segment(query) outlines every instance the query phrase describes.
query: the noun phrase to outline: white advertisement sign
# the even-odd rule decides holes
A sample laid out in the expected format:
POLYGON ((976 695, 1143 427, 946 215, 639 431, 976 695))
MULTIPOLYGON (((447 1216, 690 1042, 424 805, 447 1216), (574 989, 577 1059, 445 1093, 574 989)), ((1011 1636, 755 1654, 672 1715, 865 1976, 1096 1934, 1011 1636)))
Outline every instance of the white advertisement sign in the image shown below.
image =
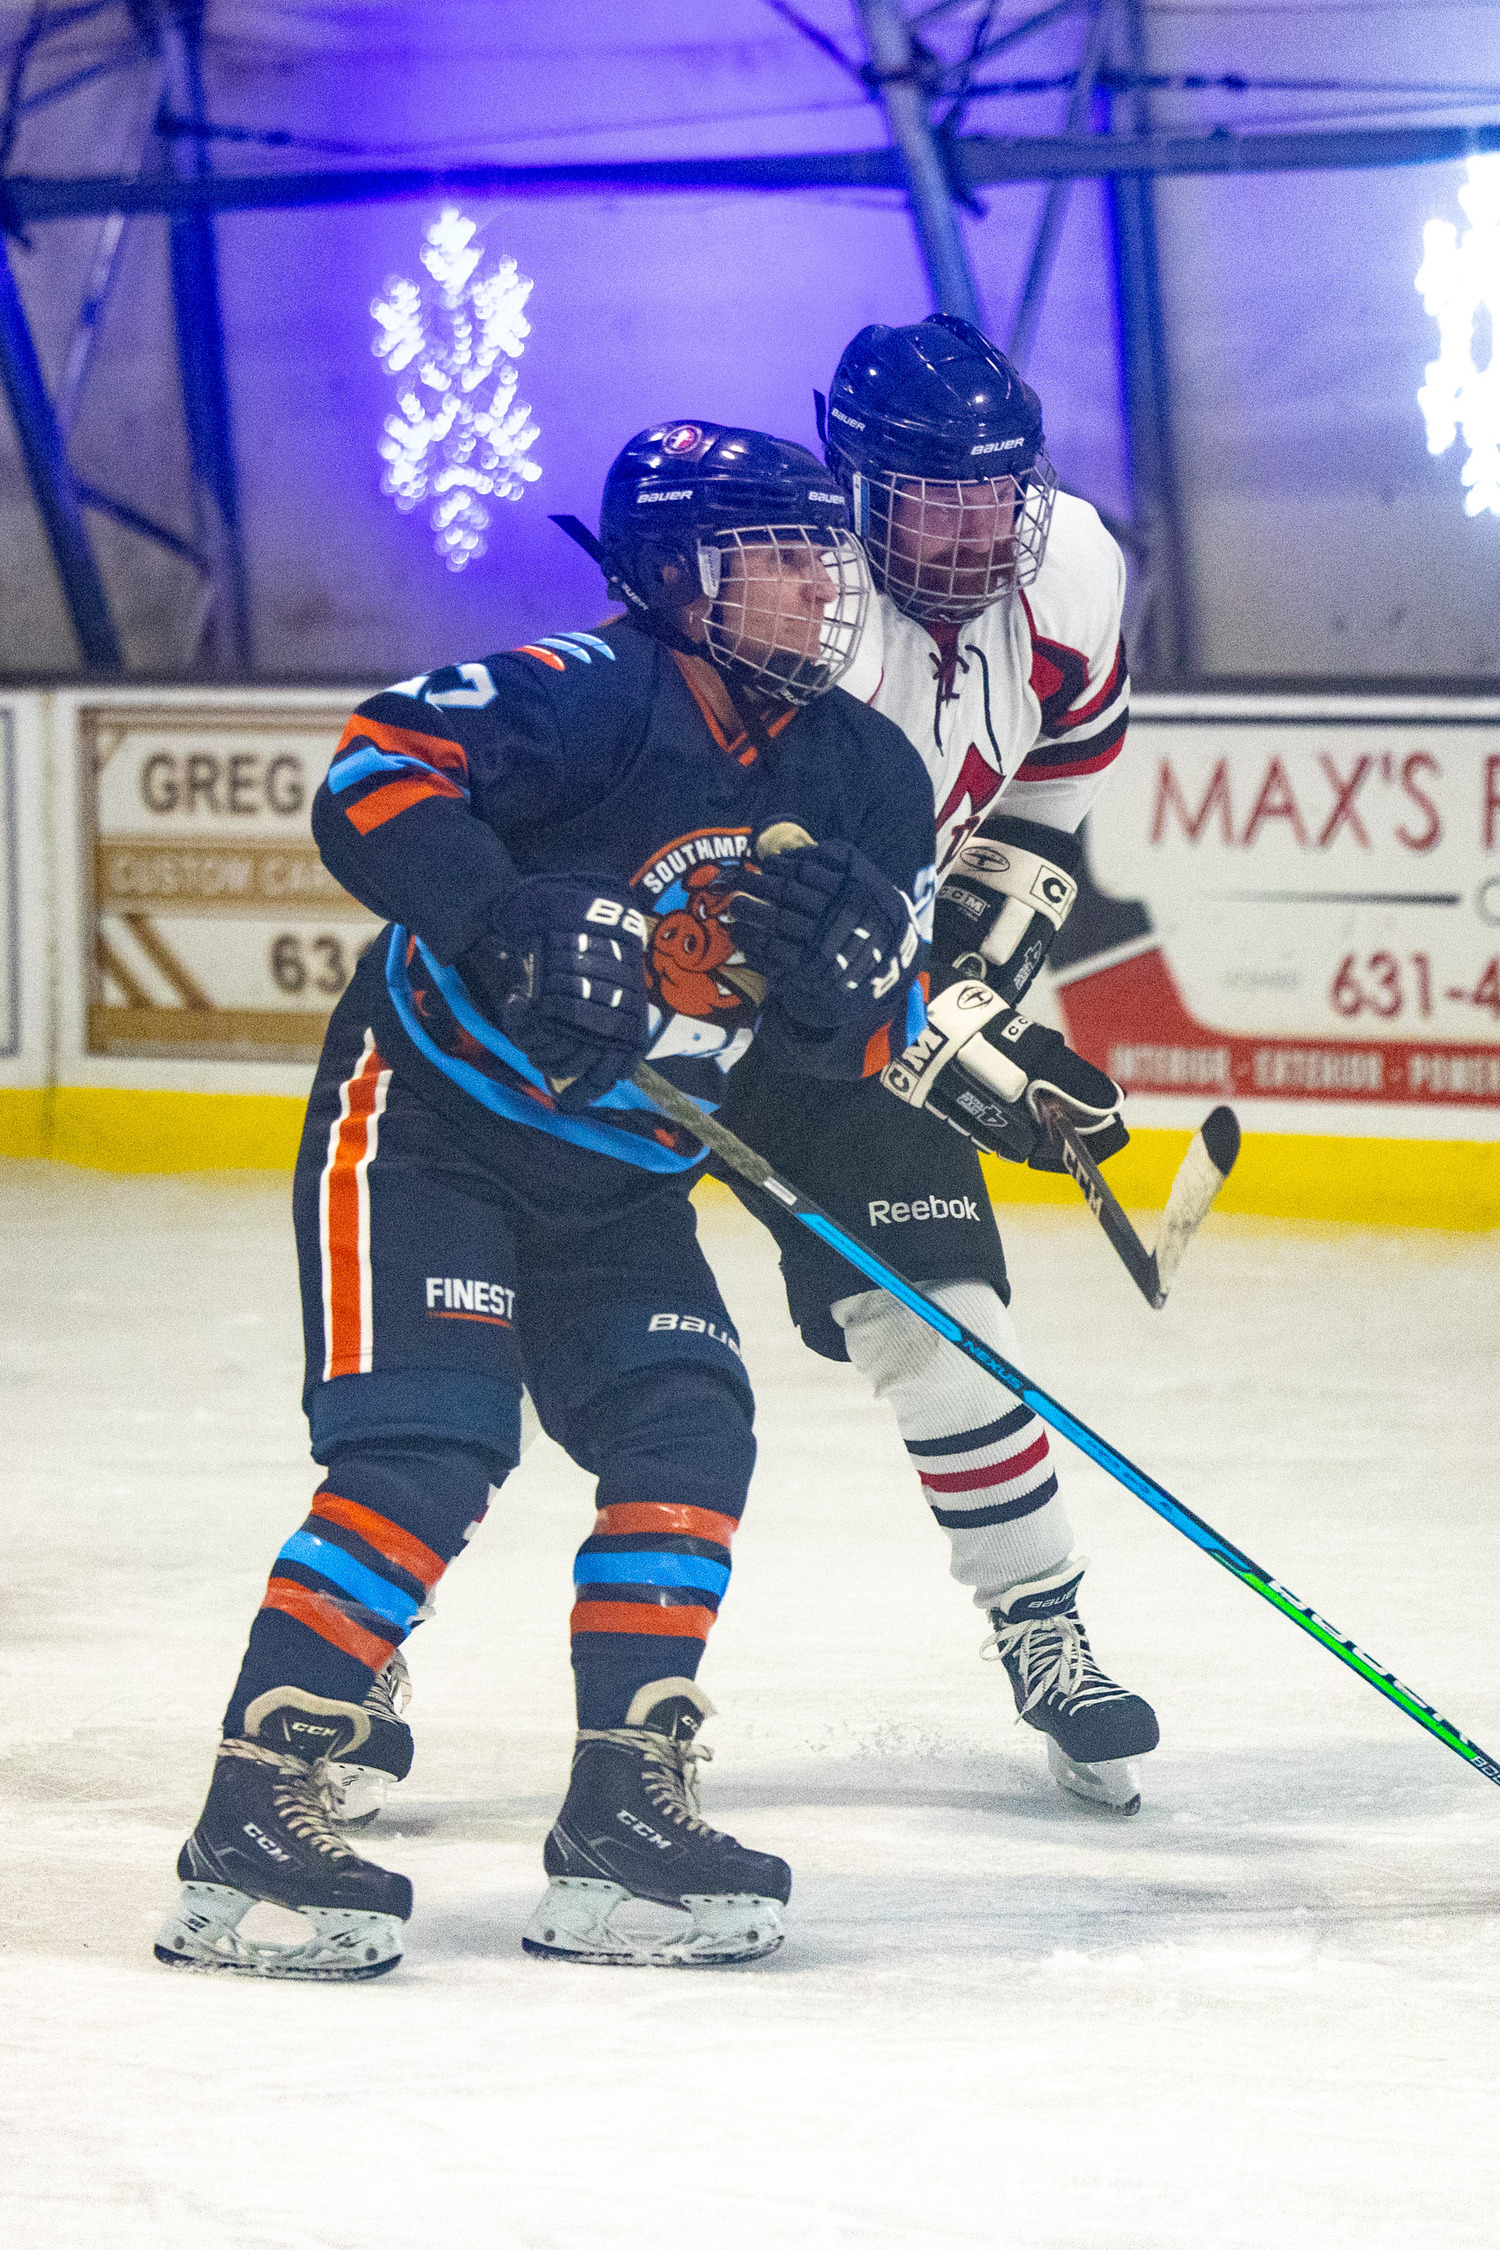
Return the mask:
POLYGON ((21 915, 15 724, 12 711, 0 706, 0 1057, 17 1057, 21 1047, 20 983, 21 977, 21 915))
POLYGON ((86 1046, 93 1056, 309 1063, 318 1055, 329 1014, 379 922, 345 893, 323 867, 309 830, 310 804, 338 740, 349 706, 205 700, 85 704, 78 712, 91 883, 91 964, 86 1046))
POLYGON ((1133 722, 1129 746, 1089 825, 1089 860, 1095 886, 1055 982, 1071 1039, 1133 1092, 1262 1098, 1305 1105, 1312 1131, 1320 1103, 1468 1109, 1486 1137, 1500 1108, 1500 708, 1328 704, 1292 709, 1153 708, 1133 722))

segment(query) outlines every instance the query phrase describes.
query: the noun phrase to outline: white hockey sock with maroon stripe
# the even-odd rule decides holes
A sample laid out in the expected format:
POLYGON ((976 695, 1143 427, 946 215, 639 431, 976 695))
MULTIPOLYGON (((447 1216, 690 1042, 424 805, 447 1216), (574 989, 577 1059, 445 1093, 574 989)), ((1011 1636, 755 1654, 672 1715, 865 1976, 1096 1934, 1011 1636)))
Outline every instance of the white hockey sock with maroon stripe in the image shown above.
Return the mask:
MULTIPOLYGON (((951 1539, 951 1576, 974 1589, 975 1605, 989 1611, 1010 1588, 1054 1571, 1072 1553, 1073 1533, 1061 1499, 1045 1427, 1033 1413, 882 1290, 844 1298, 830 1308, 843 1331, 850 1358, 892 1409, 934 1515, 951 1539)), ((981 1283, 946 1283, 926 1291, 946 1312, 1010 1359, 1019 1348, 1011 1316, 993 1289, 981 1283)))

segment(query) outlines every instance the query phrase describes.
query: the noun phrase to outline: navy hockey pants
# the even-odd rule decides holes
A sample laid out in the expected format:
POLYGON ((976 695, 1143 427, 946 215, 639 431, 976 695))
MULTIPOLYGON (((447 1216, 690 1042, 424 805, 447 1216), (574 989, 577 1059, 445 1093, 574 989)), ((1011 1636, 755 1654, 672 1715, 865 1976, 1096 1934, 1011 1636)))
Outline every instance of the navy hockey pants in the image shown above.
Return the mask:
POLYGON ((315 1458, 329 1470, 307 1518, 278 1553, 225 1726, 242 1732, 247 1705, 282 1684, 356 1702, 418 1620, 437 1583, 519 1456, 519 1394, 524 1379, 545 1430, 598 1479, 595 1522, 576 1559, 572 1643, 582 1725, 619 1725, 637 1687, 664 1676, 693 1676, 730 1575, 730 1547, 753 1469, 752 1400, 735 1330, 696 1239, 693 1209, 680 1182, 654 1183, 630 1209, 589 1225, 584 1208, 540 1219, 384 1061, 370 1032, 335 1020, 311 1098, 293 1189, 307 1359, 304 1396, 315 1458))

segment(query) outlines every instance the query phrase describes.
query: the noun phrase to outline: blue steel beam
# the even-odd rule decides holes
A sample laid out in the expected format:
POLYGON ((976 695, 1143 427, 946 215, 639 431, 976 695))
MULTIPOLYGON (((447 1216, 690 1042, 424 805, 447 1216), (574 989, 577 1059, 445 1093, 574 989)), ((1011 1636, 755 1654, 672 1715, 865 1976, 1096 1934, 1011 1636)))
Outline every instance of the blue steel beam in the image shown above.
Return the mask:
POLYGON ((42 519, 84 665, 91 673, 117 675, 124 670, 124 658, 99 568, 80 514, 79 499, 9 259, 8 246, 0 240, 0 371, 37 509, 42 519))
MULTIPOLYGON (((1149 684, 1170 685, 1194 677, 1200 669, 1196 606, 1183 518, 1174 423, 1171 373, 1162 298, 1154 178, 1144 173, 1111 176, 1108 183, 1120 372, 1134 519, 1143 546, 1146 599, 1134 654, 1137 675, 1149 684)), ((1141 0, 1119 0, 1119 24, 1126 50, 1126 69, 1133 75, 1145 74, 1146 42, 1141 0)), ((1133 134, 1150 136, 1149 97, 1139 89, 1127 97, 1133 134)))
POLYGON ((894 153, 898 158, 935 308, 981 325, 981 313, 973 274, 959 228, 948 169, 934 138, 927 93, 920 81, 910 30, 895 0, 856 0, 870 59, 870 76, 885 112, 894 153))
MULTIPOLYGON (((172 213, 169 230, 169 260, 185 421, 195 479, 206 502, 199 513, 213 518, 211 534, 203 543, 219 556, 215 577, 232 671, 247 677, 253 667, 247 579, 214 228, 209 211, 191 205, 172 213)), ((165 0, 158 13, 158 33, 164 72, 164 109, 173 118, 201 128, 207 120, 201 65, 203 0, 165 0)), ((163 136, 169 163, 187 184, 205 183, 212 177, 205 137, 163 136)))
MULTIPOLYGON (((519 166, 487 163, 430 167, 385 167, 164 179, 99 175, 68 178, 10 174, 4 184, 15 220, 26 225, 90 216, 267 210, 427 200, 445 194, 514 197, 641 192, 792 192, 823 188, 904 189, 899 152, 889 148, 784 155, 519 166)), ((1228 132, 1185 136, 1090 135, 1008 139, 968 134, 951 143, 953 159, 970 188, 1004 182, 1139 175, 1170 176, 1374 169, 1456 162, 1500 150, 1500 120, 1469 126, 1393 127, 1240 135, 1228 132)))

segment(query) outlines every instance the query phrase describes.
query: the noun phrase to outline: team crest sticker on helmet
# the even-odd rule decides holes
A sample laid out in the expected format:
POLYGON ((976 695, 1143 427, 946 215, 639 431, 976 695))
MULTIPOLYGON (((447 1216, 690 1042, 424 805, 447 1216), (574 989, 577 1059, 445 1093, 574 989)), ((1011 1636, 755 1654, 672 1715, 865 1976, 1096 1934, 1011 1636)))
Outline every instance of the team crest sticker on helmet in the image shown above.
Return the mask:
POLYGON ((871 583, 866 559, 851 532, 846 495, 807 449, 761 432, 680 421, 643 431, 622 450, 606 476, 598 543, 570 518, 557 520, 600 560, 612 593, 641 625, 680 651, 702 655, 727 677, 778 701, 801 706, 833 687, 852 664, 868 610, 871 583))

